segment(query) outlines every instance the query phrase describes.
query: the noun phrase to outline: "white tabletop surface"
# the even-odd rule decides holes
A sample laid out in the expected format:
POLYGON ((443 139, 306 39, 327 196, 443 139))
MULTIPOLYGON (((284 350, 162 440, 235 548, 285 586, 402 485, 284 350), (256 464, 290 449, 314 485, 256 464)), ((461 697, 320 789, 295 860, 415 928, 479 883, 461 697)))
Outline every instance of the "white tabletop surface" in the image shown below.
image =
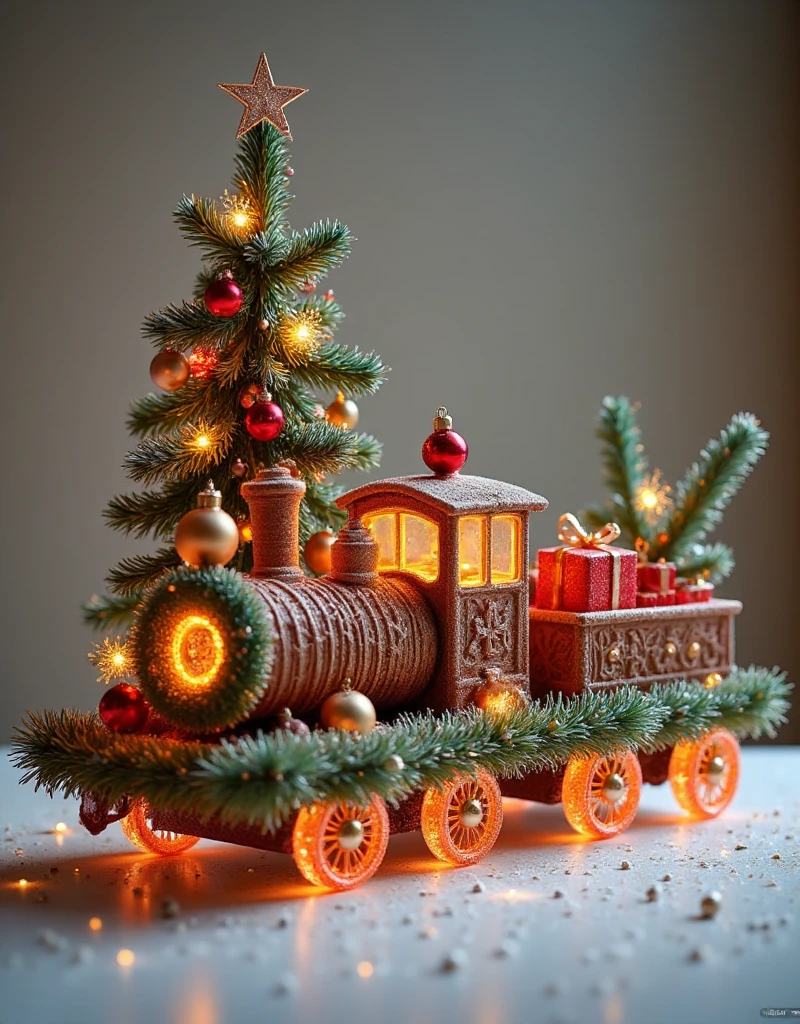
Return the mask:
POLYGON ((442 1022, 600 1022, 604 1024, 756 1024, 764 1007, 800 1007, 800 748, 745 749, 741 788, 733 807, 716 822, 689 823, 679 814, 667 787, 646 787, 637 820, 624 836, 605 842, 585 842, 569 831, 560 808, 506 801, 504 829, 492 854, 475 868, 445 869, 429 855, 420 834, 392 837, 385 862, 369 884, 349 894, 319 894, 302 881, 289 857, 204 841, 181 857, 162 859, 134 852, 116 824, 94 839, 77 824, 77 805, 17 786, 17 774, 0 750, 0 1023, 216 1024, 253 1021, 442 1022), (722 908, 714 920, 698 919, 700 899, 715 888, 722 892, 722 908), (179 917, 163 919, 163 900, 177 900, 179 917), (646 900, 647 889, 669 874, 655 903, 646 900), (133 951, 135 963, 121 968, 115 959, 120 949, 133 951), (52 831, 58 821, 69 826, 65 835, 52 831), (91 930, 90 918, 101 918, 100 930, 91 930))

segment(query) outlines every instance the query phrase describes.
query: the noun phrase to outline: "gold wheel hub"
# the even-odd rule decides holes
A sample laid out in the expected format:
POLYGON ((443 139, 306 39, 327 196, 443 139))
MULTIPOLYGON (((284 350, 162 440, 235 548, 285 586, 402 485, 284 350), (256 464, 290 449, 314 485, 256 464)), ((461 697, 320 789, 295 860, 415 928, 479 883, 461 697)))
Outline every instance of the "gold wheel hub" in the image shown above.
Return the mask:
POLYGON ((350 819, 343 822, 340 827, 338 833, 338 842, 340 847, 346 851, 354 851, 358 849, 363 841, 364 837, 364 829, 362 823, 356 819, 350 819))
POLYGON ((706 770, 707 775, 711 778, 716 780, 721 776, 725 768, 725 763, 722 757, 715 755, 709 759, 706 770))
POLYGON ((624 778, 620 774, 615 772, 608 775, 604 781, 602 791, 603 796, 609 803, 616 804, 621 800, 625 793, 626 786, 624 778))
POLYGON ((459 812, 459 816, 462 824, 467 828, 475 828, 482 823, 484 815, 483 808, 481 802, 475 798, 471 798, 464 801, 459 812))

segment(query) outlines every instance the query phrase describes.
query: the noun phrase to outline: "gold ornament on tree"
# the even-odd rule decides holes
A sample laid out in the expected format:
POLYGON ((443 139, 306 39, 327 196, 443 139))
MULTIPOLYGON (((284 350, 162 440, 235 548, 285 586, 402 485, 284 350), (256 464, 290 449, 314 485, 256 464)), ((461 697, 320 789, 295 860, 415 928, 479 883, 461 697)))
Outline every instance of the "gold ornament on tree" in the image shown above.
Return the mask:
POLYGON ((350 681, 346 680, 342 690, 329 696, 323 704, 320 711, 320 720, 324 727, 356 732, 363 734, 369 733, 375 726, 377 721, 376 711, 372 701, 362 693, 351 688, 350 681))
POLYGON ((188 360, 182 353, 166 349, 156 354, 150 365, 150 375, 154 384, 162 390, 170 392, 176 391, 185 385, 191 376, 191 366, 188 360))
POLYGON ((115 679, 124 678, 132 673, 130 654, 126 642, 119 636, 113 639, 107 637, 101 642, 93 645, 93 649, 88 656, 90 661, 99 672, 98 682, 108 683, 115 679))
POLYGON ((225 219, 228 226, 238 234, 245 235, 255 226, 255 212, 248 197, 235 193, 231 193, 225 188, 221 201, 226 211, 225 219))
POLYGON ((308 539, 303 550, 304 560, 311 571, 319 575, 328 574, 331 570, 331 548, 335 540, 334 534, 327 529, 313 534, 308 539))
POLYGON ((197 507, 184 515, 178 523, 175 538, 175 547, 178 554, 185 562, 196 567, 208 565, 225 565, 236 555, 240 542, 239 529, 234 519, 222 509, 221 493, 214 488, 213 482, 209 481, 206 488, 198 494, 197 507))
POLYGON ((330 404, 325 411, 325 417, 330 423, 343 429, 351 429, 355 427, 359 418, 359 409, 355 402, 351 399, 346 399, 344 393, 340 391, 333 403, 330 404))

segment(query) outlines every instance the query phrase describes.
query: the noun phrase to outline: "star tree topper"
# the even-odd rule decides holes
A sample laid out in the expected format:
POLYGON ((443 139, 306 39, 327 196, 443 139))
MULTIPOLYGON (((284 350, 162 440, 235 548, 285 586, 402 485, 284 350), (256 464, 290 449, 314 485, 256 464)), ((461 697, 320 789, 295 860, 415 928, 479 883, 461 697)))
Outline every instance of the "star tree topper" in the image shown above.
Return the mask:
POLYGON ((240 138, 265 119, 291 141, 292 136, 282 108, 309 90, 308 89, 275 85, 266 55, 262 53, 259 59, 252 84, 219 84, 219 87, 240 101, 245 107, 236 138, 240 138))

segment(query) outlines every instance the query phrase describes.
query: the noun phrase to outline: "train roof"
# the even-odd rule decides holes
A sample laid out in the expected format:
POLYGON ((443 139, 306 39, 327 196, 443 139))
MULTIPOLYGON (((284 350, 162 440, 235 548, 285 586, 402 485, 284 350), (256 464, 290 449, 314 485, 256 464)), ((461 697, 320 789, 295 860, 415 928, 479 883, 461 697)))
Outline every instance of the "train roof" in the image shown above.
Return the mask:
POLYGON ((421 475, 382 479, 362 486, 348 492, 337 499, 338 506, 344 509, 362 498, 393 494, 414 498, 450 515, 521 511, 537 511, 545 509, 549 501, 540 495, 513 484, 476 476, 455 474, 450 476, 421 475))

